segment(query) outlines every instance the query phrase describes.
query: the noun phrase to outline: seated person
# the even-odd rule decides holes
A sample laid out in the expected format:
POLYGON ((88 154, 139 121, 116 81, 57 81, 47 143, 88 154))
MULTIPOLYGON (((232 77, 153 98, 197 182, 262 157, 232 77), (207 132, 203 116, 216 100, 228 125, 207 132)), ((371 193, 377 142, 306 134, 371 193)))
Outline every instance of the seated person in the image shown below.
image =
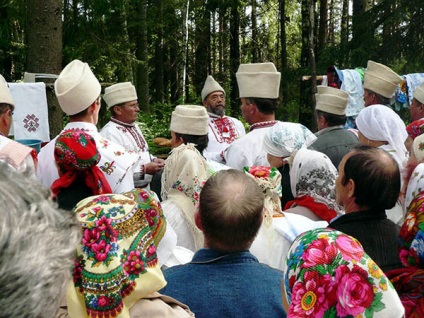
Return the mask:
MULTIPOLYGON (((50 191, 42 186, 33 178, 26 177, 27 171, 17 172, 4 162, 0 162, 0 199, 1 203, 0 232, 0 317, 55 317, 65 293, 66 285, 70 278, 70 268, 76 246, 81 237, 79 228, 71 214, 59 209, 50 199, 50 191)), ((29 171, 33 171, 29 166, 29 171)))
POLYGON ((196 224, 202 231, 204 235, 205 248, 198 250, 190 263, 179 266, 175 266, 164 271, 167 284, 162 292, 187 304, 197 317, 286 317, 281 301, 281 292, 280 287, 283 273, 258 262, 257 258, 251 254, 248 250, 260 227, 263 219, 264 196, 259 186, 241 171, 231 169, 220 171, 210 177, 204 186, 200 194, 199 207, 195 215, 196 224))
POLYGON ((282 284, 284 306, 290 317, 368 317, 399 318, 403 317, 405 311, 395 290, 377 264, 367 255, 359 242, 355 239, 338 231, 329 229, 315 229, 304 233, 297 238, 291 247, 285 263, 285 278, 282 284))
POLYGON ((163 317, 166 312, 174 317, 193 317, 188 307, 171 298, 162 296, 156 292, 167 283, 158 265, 157 250, 157 243, 164 231, 163 223, 157 221, 159 206, 152 193, 140 189, 126 194, 107 194, 89 197, 79 202, 74 211, 81 228, 83 237, 77 249, 77 253, 72 270, 73 279, 69 284, 66 296, 68 313, 71 318, 90 317, 94 318, 101 317, 163 317))

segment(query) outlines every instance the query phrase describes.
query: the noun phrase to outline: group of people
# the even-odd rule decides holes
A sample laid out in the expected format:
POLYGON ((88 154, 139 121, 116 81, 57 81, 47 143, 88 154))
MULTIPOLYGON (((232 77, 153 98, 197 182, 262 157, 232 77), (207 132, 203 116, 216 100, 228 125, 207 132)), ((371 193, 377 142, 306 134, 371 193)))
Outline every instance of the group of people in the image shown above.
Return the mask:
POLYGON ((55 92, 62 109, 70 118, 61 133, 41 149, 39 154, 7 138, 15 105, 2 77, 0 107, 0 195, 5 203, 0 229, 0 286, 0 310, 5 317, 313 317, 420 317, 424 312, 421 250, 424 243, 421 217, 424 183, 424 85, 416 89, 411 107, 411 124, 408 128, 388 104, 401 78, 385 65, 369 61, 364 80, 365 106, 356 119, 356 129, 343 129, 349 94, 333 87, 318 86, 315 109, 318 131, 314 134, 302 124, 275 120, 279 100, 280 74, 273 63, 241 64, 236 74, 243 118, 250 126, 247 134, 241 121, 225 114, 226 91, 209 75, 201 92, 202 105, 178 105, 172 113, 170 128, 172 150, 166 160, 151 156, 146 140, 137 124, 139 109, 136 89, 129 81, 106 87, 103 97, 112 118, 99 132, 96 127, 101 103, 101 85, 87 64, 75 59, 63 69, 55 83, 55 92), (151 181, 155 176, 161 181, 151 189, 151 181))

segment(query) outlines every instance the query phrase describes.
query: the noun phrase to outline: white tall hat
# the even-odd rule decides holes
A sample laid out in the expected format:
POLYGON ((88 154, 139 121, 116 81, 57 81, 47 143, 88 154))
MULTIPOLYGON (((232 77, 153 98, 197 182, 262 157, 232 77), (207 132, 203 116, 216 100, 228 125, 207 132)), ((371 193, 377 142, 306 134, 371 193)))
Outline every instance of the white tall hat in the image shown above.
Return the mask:
POLYGON ((214 80, 214 78, 210 75, 209 75, 206 80, 203 88, 201 92, 202 101, 206 99, 209 94, 216 91, 220 91, 224 93, 224 95, 226 94, 224 89, 221 87, 219 83, 214 80))
POLYGON ((188 105, 178 105, 172 113, 171 119, 170 130, 180 134, 184 134, 197 135, 199 136, 208 134, 209 131, 208 120, 209 117, 206 110, 204 106, 188 105))
POLYGON ((105 100, 108 109, 116 105, 131 101, 137 100, 138 98, 136 90, 134 85, 130 82, 125 82, 121 83, 118 83, 110 86, 105 89, 105 93, 102 98, 105 100))
POLYGON ((15 105, 12 97, 9 90, 8 85, 6 81, 2 75, 0 75, 0 103, 3 103, 11 105, 14 107, 15 107, 15 105))
POLYGON ((396 92, 397 86, 401 83, 402 79, 398 74, 388 67, 382 64, 374 62, 369 59, 367 66, 364 76, 364 83, 363 87, 380 95, 384 97, 389 98, 396 92))
POLYGON ((421 84, 421 85, 416 88, 413 94, 413 97, 419 101, 417 102, 421 102, 420 103, 424 104, 424 83, 421 84))
POLYGON ((316 105, 315 109, 321 111, 332 114, 337 115, 345 115, 349 97, 349 94, 345 91, 331 87, 325 86, 318 86, 317 88, 316 101, 316 105))
POLYGON ((242 64, 241 63, 236 74, 239 90, 239 98, 246 98, 253 97, 260 98, 279 98, 279 92, 281 73, 277 71, 275 65, 271 62, 262 63, 242 64))
POLYGON ((74 115, 86 109, 100 96, 101 86, 99 82, 91 70, 88 64, 84 63, 79 60, 73 60, 64 68, 55 82, 54 87, 56 96, 63 111, 69 115, 74 115))

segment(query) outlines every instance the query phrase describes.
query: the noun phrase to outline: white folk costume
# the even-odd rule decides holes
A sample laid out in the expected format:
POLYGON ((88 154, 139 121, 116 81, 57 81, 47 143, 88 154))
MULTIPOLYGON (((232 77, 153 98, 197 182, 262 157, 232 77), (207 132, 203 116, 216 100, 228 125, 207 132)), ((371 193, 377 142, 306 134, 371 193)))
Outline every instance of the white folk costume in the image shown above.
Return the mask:
POLYGON ((29 147, 12 140, 4 136, 0 135, 0 160, 4 161, 20 172, 24 172, 25 175, 35 177, 37 165, 37 154, 35 149, 29 147))
POLYGON ((278 121, 269 121, 254 124, 249 128, 249 133, 232 143, 226 150, 224 155, 226 163, 229 167, 236 169, 241 170, 246 166, 269 166, 267 159, 267 154, 263 148, 263 139, 271 127, 275 125, 278 121))
POLYGON ((228 116, 220 116, 212 113, 208 113, 209 117, 209 127, 208 140, 209 138, 208 146, 203 152, 203 154, 207 159, 219 162, 224 164, 224 151, 237 139, 245 135, 245 129, 242 123, 238 119, 228 116))
MULTIPOLYGON (((134 171, 139 172, 146 170, 141 166, 143 166, 151 162, 154 157, 151 156, 149 150, 148 145, 140 129, 136 123, 130 124, 125 123, 112 118, 101 130, 100 134, 104 137, 122 146, 126 149, 130 150, 136 153, 140 156, 140 160, 134 171)), ((148 185, 152 179, 152 175, 145 174, 141 180, 134 180, 134 185, 137 187, 144 187, 148 185)))
POLYGON ((257 257, 260 262, 281 270, 283 267, 285 258, 292 243, 296 237, 305 231, 317 228, 324 228, 329 224, 324 221, 315 222, 303 216, 290 213, 282 212, 280 199, 281 193, 281 173, 274 167, 255 167, 245 167, 244 172, 255 180, 265 194, 264 213, 264 220, 253 243, 249 249, 251 253, 257 257))
MULTIPOLYGON (((68 130, 81 130, 92 136, 96 142, 97 147, 101 157, 98 166, 104 173, 114 193, 119 193, 132 190, 134 188, 133 175, 133 170, 138 163, 139 157, 138 155, 125 149, 121 146, 102 137, 98 131, 95 125, 84 122, 71 122, 66 125, 62 132, 68 130)), ((54 151, 56 137, 41 149, 39 156, 39 163, 37 171, 37 179, 45 186, 50 188, 51 184, 59 177, 57 168, 55 164, 54 151)))

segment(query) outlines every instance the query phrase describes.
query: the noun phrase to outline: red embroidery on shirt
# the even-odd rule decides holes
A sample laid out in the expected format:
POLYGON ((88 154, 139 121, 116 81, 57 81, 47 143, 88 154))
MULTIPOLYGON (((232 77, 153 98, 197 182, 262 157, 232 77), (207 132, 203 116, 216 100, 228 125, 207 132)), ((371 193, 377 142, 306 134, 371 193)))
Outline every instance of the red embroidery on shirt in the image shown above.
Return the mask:
POLYGON ((222 117, 220 118, 212 119, 210 125, 212 125, 212 127, 211 127, 216 139, 219 143, 231 143, 235 140, 238 135, 238 133, 234 124, 231 120, 226 117, 222 117))

